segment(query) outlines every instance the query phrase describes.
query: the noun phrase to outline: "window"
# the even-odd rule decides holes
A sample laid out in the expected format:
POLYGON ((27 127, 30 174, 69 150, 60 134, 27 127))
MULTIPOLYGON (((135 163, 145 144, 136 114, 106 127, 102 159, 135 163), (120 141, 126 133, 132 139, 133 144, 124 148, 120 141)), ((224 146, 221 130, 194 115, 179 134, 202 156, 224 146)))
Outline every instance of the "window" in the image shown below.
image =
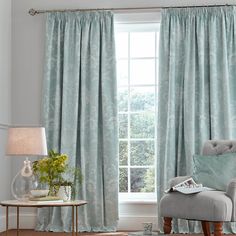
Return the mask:
POLYGON ((142 199, 155 197, 156 187, 155 179, 156 171, 156 123, 157 105, 156 101, 157 93, 158 44, 159 34, 159 24, 149 24, 125 24, 117 26, 116 35, 117 74, 118 82, 118 103, 119 125, 119 191, 121 197, 137 198, 142 197, 142 199))

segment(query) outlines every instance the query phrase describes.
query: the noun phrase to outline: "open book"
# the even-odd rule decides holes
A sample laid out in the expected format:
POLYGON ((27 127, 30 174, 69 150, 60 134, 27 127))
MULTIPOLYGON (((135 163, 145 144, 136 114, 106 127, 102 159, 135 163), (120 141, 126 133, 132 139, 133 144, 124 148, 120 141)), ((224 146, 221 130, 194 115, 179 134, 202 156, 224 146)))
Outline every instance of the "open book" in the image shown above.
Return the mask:
POLYGON ((198 184, 194 181, 192 177, 188 178, 190 179, 187 179, 180 183, 176 185, 169 189, 165 190, 165 193, 174 192, 172 191, 177 191, 184 194, 191 194, 200 192, 205 191, 209 191, 216 190, 208 187, 203 187, 202 184, 198 184))

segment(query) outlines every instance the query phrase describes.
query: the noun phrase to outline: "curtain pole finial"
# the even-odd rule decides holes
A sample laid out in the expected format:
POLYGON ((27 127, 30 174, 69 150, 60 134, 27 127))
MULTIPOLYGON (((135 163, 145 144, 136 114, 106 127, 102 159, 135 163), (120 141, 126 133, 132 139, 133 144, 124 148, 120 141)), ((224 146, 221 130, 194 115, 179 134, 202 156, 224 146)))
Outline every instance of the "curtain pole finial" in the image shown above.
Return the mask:
POLYGON ((29 10, 29 14, 32 16, 34 16, 38 13, 35 9, 32 8, 29 10))

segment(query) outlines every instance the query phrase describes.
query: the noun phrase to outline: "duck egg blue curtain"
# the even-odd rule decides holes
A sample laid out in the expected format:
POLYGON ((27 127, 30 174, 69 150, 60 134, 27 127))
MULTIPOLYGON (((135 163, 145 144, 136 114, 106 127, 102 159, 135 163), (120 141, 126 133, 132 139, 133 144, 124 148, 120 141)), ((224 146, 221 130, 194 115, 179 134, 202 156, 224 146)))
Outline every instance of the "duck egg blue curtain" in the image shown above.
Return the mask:
MULTIPOLYGON (((82 168, 83 180, 77 199, 83 199, 88 201, 87 205, 79 208, 79 231, 116 231, 118 216, 118 143, 117 120, 116 79, 114 29, 113 14, 109 12, 77 12, 75 13, 51 13, 47 15, 46 30, 46 54, 43 97, 43 118, 47 136, 48 148, 68 154, 71 166, 78 166, 82 168)), ((72 217, 70 208, 56 208, 52 209, 39 209, 36 229, 42 231, 71 231, 71 223, 72 217)))
MULTIPOLYGON (((160 35, 159 66, 159 85, 158 100, 159 110, 158 115, 157 174, 157 179, 158 199, 160 199, 164 191, 167 187, 169 179, 180 175, 191 175, 192 167, 192 155, 201 153, 204 142, 209 139, 236 139, 236 8, 232 6, 226 6, 224 7, 209 7, 177 9, 169 9, 163 10, 162 15, 160 35)), ((174 232, 179 232, 183 233, 192 232, 201 232, 201 227, 198 221, 197 223, 180 220, 175 222, 173 228, 174 232)), ((236 229, 233 224, 227 223, 224 227, 224 232, 236 232, 236 229)))

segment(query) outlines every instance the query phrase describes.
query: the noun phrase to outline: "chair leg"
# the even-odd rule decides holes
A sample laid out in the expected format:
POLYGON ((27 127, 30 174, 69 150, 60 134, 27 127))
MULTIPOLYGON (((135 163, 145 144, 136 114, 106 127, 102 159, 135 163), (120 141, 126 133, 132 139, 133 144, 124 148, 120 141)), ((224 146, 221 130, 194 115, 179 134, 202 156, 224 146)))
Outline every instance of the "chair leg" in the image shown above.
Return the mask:
POLYGON ((223 235, 222 230, 223 232, 222 228, 223 222, 214 222, 214 236, 222 236, 223 235))
POLYGON ((171 233, 172 225, 171 224, 172 218, 168 217, 164 217, 164 234, 170 234, 171 233))
POLYGON ((201 221, 202 228, 204 235, 205 236, 210 236, 210 223, 207 221, 201 221))

